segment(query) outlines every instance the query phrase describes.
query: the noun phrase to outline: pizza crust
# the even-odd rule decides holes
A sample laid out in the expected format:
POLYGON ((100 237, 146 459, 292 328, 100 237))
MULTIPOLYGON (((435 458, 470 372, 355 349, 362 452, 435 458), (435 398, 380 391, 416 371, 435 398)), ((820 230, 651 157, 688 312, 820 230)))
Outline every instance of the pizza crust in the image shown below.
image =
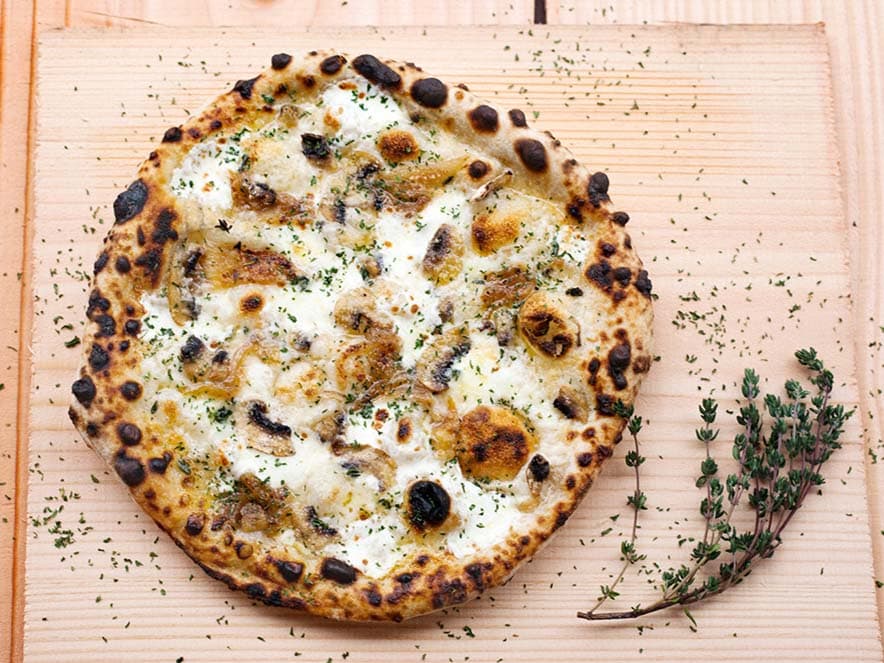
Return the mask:
MULTIPOLYGON (((520 563, 530 558, 569 517, 620 440, 624 422, 614 414, 615 401, 632 402, 651 361, 651 284, 625 230, 629 215, 611 209, 606 175, 588 173, 553 135, 530 128, 522 111, 497 109, 476 99, 464 86, 449 86, 409 63, 328 52, 312 52, 299 61, 285 54, 274 55, 269 70, 252 79, 241 81, 181 127, 171 127, 114 204, 115 220, 97 260, 87 310, 84 364, 72 389, 71 418, 88 444, 112 466, 137 502, 208 574, 266 603, 291 607, 337 619, 398 621, 468 600, 509 578, 520 563), (394 571, 376 579, 336 557, 312 558, 300 546, 280 545, 253 535, 271 520, 300 528, 299 514, 271 513, 277 501, 270 486, 246 486, 250 507, 240 505, 237 529, 219 522, 208 478, 175 450, 187 445, 173 426, 158 432, 156 415, 143 405, 142 363, 149 350, 142 344, 143 295, 159 289, 181 257, 174 257, 186 231, 184 218, 194 213, 185 200, 172 194, 169 184, 192 148, 231 128, 253 125, 279 113, 278 101, 348 79, 367 81, 400 103, 414 123, 446 132, 486 156, 463 166, 479 202, 503 185, 554 207, 564 223, 590 230, 594 245, 581 262, 581 281, 554 295, 531 291, 516 269, 485 276, 482 301, 524 301, 510 334, 525 343, 550 376, 574 376, 581 388, 563 386, 552 403, 569 446, 566 460, 552 463, 537 451, 544 443, 512 413, 476 407, 449 443, 465 472, 509 480, 522 469, 534 497, 524 508, 536 515, 530 527, 514 531, 479 555, 461 556, 427 547, 396 563, 394 571), (589 307, 605 327, 591 345, 583 342, 570 314, 577 307, 589 307)), ((471 237, 459 239, 437 232, 421 262, 424 274, 436 283, 450 281, 465 240, 486 254, 516 239, 526 220, 492 207, 473 222, 471 237)), ((411 134, 392 131, 381 136, 376 147, 389 162, 408 162, 419 148, 411 134)), ((298 278, 292 266, 250 258, 245 263, 215 265, 217 275, 249 268, 266 280, 298 278)), ((266 453, 287 453, 271 414, 254 403, 242 413, 266 433, 266 453)), ((274 189, 242 180, 231 192, 259 216, 274 189)), ((444 356, 436 355, 423 368, 429 392, 445 381, 444 356)), ((305 139, 304 157, 319 168, 328 157, 320 139, 305 139)), ((190 370, 217 370, 213 384, 224 383, 223 370, 209 365, 190 370)), ((264 304, 254 299, 243 304, 243 316, 264 304)), ((411 436, 407 420, 399 421, 396 436, 411 436)), ((427 537, 427 523, 412 517, 412 525, 427 537)), ((337 424, 332 420, 320 424, 333 437, 337 424)))

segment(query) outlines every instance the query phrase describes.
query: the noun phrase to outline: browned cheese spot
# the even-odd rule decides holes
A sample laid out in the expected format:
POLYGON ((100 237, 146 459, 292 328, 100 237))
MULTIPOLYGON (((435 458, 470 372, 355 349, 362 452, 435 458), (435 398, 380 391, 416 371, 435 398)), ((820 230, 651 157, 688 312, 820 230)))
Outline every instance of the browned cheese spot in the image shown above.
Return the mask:
POLYGON ((382 156, 389 162, 396 163, 415 159, 419 156, 420 150, 415 138, 409 131, 398 129, 393 129, 380 135, 377 142, 378 149, 382 156))
POLYGON ((464 473, 479 479, 510 481, 515 477, 527 461, 536 446, 535 436, 528 428, 524 420, 511 411, 497 406, 480 405, 469 412, 462 418, 455 450, 458 462, 464 473))
POLYGON ((476 250, 481 254, 486 255, 494 252, 504 246, 511 244, 518 238, 523 224, 526 220, 526 215, 520 211, 508 212, 503 212, 499 210, 492 210, 476 216, 472 224, 471 233, 476 250))

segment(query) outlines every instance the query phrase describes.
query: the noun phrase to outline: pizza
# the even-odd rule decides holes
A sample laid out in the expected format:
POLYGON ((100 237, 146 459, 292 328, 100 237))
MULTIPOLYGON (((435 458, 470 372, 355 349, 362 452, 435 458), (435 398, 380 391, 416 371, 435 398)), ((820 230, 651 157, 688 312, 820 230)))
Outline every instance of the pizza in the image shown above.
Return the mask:
POLYGON ((171 127, 112 205, 115 219, 97 258, 86 311, 85 356, 72 390, 71 419, 86 441, 114 470, 137 502, 208 574, 261 601, 340 619, 398 621, 466 601, 503 582, 565 523, 622 436, 618 402, 631 403, 651 363, 652 285, 625 229, 630 216, 611 207, 605 173, 590 174, 552 134, 532 129, 519 109, 499 109, 404 62, 313 51, 300 59, 277 53, 265 73, 239 82, 184 125, 171 127))

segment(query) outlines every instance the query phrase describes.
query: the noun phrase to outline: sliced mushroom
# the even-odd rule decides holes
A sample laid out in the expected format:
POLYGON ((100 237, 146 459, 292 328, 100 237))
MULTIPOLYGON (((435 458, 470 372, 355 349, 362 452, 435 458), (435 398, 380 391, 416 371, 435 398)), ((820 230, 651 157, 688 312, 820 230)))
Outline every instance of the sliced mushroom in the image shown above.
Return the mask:
POLYGON ((422 269, 425 276, 440 285, 451 282, 460 272, 463 264, 464 242, 460 232, 452 224, 443 223, 438 228, 431 239, 422 262, 422 269))
POLYGON ((448 388, 455 362, 469 351, 471 345, 469 337, 462 329, 451 329, 441 336, 437 337, 427 346, 418 359, 416 366, 416 378, 418 382, 434 394, 443 392, 448 388))
POLYGON ((496 306, 514 306, 527 299, 536 288, 536 282, 527 275, 521 267, 511 267, 504 270, 485 274, 484 278, 485 284, 481 296, 481 303, 488 308, 496 306))
POLYGON ((518 316, 518 326, 522 335, 530 346, 544 355, 554 358, 561 358, 573 347, 580 344, 578 325, 549 294, 544 292, 536 292, 523 303, 518 316))
POLYGON ((499 346, 504 347, 509 345, 516 334, 516 316, 512 309, 505 307, 501 307, 492 311, 490 318, 494 328, 495 336, 499 346))
POLYGON ((378 480, 379 486, 379 491, 384 492, 393 487, 395 483, 396 464, 387 453, 381 449, 366 445, 338 445, 334 452, 342 458, 341 465, 347 469, 354 469, 361 473, 370 474, 378 480))
POLYGON ((337 324, 353 333, 364 334, 371 330, 378 331, 382 330, 391 331, 394 325, 388 316, 377 310, 376 300, 374 294, 369 288, 360 287, 341 294, 335 304, 334 311, 334 319, 337 324))
POLYGON ((292 442, 292 432, 289 426, 272 418, 265 403, 258 401, 250 401, 236 405, 240 412, 237 417, 237 425, 247 441, 247 447, 278 457, 294 456, 294 448, 292 442))
POLYGON ((231 188, 235 207, 256 210, 260 210, 272 207, 277 203, 277 194, 270 186, 240 173, 231 173, 231 188))
POLYGON ((476 190, 470 198, 470 202, 477 202, 482 200, 488 195, 501 189, 506 186, 511 182, 513 175, 513 171, 509 169, 505 169, 476 189, 476 190))
POLYGON ((336 361, 336 370, 339 386, 345 393, 357 395, 357 400, 367 398, 371 399, 382 394, 391 395, 395 393, 408 383, 400 364, 401 350, 401 341, 396 334, 386 330, 369 329, 365 339, 346 348, 336 361))
POLYGON ((585 394, 571 386, 563 385, 553 403, 554 407, 568 419, 575 419, 581 421, 585 421, 588 414, 588 402, 585 394))
POLYGON ((251 532, 262 531, 266 529, 270 522, 264 508, 258 502, 247 502, 241 506, 238 512, 238 521, 239 529, 246 532, 251 532))
POLYGON ((314 429, 323 443, 337 445, 343 443, 343 437, 346 421, 346 417, 343 411, 336 410, 322 415, 313 426, 314 429))

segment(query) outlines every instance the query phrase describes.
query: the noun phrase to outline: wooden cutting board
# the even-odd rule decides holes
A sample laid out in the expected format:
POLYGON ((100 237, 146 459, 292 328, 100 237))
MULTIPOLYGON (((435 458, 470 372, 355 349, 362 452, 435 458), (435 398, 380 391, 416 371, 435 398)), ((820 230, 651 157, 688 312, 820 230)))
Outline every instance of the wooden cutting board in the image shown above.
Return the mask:
MULTIPOLYGON (((81 349, 64 347, 78 333, 91 263, 112 217, 110 204, 167 126, 180 123, 213 96, 268 65, 271 53, 329 46, 411 60, 451 83, 460 81, 502 107, 523 106, 533 125, 553 131, 588 167, 607 171, 615 204, 633 215, 628 229, 653 278, 656 292, 656 363, 640 397, 639 409, 650 421, 644 433, 644 484, 651 507, 643 518, 639 547, 664 566, 679 564, 689 552, 677 539, 701 532, 693 479, 703 452, 694 438, 697 402, 710 392, 722 399, 722 412, 730 407, 743 367, 754 366, 775 390, 797 370, 790 353, 809 344, 819 349, 839 377, 838 399, 857 402, 844 216, 833 130, 829 64, 821 26, 724 28, 711 26, 536 28, 441 28, 290 32, 198 30, 52 32, 40 39, 33 245, 34 316, 25 633, 27 661, 214 661, 227 660, 382 661, 681 661, 707 654, 722 660, 840 660, 881 661, 860 427, 852 420, 844 447, 824 470, 829 483, 798 515, 778 555, 763 564, 744 585, 692 611, 698 627, 676 610, 633 623, 591 624, 575 619, 617 571, 619 543, 627 531, 625 499, 632 486, 620 449, 571 521, 531 564, 477 602, 399 625, 344 625, 253 603, 206 577, 136 508, 116 479, 78 439, 67 420, 66 401, 81 349)), ((654 596, 645 579, 634 579, 623 587, 622 608, 654 596)), ((718 457, 729 457, 729 442, 721 442, 718 457)), ((722 440, 736 429, 727 422, 722 440)))

